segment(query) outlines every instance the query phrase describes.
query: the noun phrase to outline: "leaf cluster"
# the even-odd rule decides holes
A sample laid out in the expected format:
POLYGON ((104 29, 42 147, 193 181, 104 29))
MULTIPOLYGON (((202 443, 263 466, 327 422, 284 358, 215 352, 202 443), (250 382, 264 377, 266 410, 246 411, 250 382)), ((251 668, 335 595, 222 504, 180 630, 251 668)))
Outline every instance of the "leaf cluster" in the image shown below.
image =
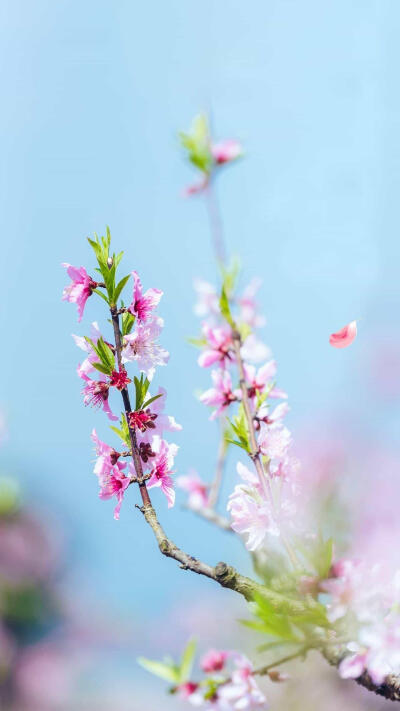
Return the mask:
POLYGON ((163 662, 150 660, 143 657, 138 658, 138 663, 146 670, 170 683, 175 687, 188 681, 191 675, 193 666, 194 658, 196 651, 196 642, 193 638, 188 643, 179 661, 175 662, 172 658, 166 657, 163 662))
POLYGON ((211 172, 213 164, 213 159, 211 151, 210 137, 207 116, 204 114, 199 114, 194 119, 188 133, 182 132, 179 133, 180 142, 187 153, 189 161, 203 173, 208 177, 211 172))
POLYGON ((127 275, 116 284, 116 271, 123 255, 123 252, 110 254, 111 233, 107 225, 106 236, 99 237, 95 232, 95 239, 88 238, 89 243, 93 249, 97 259, 98 265, 96 269, 101 275, 103 279, 107 293, 107 297, 100 289, 95 289, 96 293, 107 302, 110 307, 115 307, 117 304, 122 291, 131 276, 127 275))
POLYGON ((85 336, 85 340, 89 343, 95 352, 99 359, 99 361, 92 364, 96 369, 102 373, 110 376, 115 368, 115 358, 113 353, 111 349, 108 344, 104 341, 102 337, 99 338, 96 344, 93 341, 93 340, 85 336))

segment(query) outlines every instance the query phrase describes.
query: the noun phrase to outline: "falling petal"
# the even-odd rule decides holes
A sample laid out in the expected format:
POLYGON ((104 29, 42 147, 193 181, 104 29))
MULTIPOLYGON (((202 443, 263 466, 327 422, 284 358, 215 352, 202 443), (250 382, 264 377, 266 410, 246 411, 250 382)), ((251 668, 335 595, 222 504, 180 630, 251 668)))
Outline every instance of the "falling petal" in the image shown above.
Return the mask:
POLYGON ((356 321, 352 321, 342 329, 335 333, 331 334, 329 340, 329 344, 336 348, 343 348, 348 346, 355 340, 357 333, 357 326, 356 321))

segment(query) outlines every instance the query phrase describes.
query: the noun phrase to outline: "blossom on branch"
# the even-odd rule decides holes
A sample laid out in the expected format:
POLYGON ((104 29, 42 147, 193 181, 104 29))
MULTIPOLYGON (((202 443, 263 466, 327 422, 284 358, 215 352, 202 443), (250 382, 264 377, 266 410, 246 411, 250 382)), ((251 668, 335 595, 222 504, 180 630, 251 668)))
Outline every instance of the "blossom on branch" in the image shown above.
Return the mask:
POLYGON ((82 318, 86 302, 98 285, 87 273, 84 267, 75 267, 67 263, 61 265, 67 269, 68 276, 71 278, 71 283, 64 288, 62 299, 72 303, 76 303, 78 308, 78 321, 80 322, 82 318))
POLYGON ((163 292, 160 290, 153 288, 148 289, 143 295, 143 293, 141 281, 136 271, 132 271, 132 275, 134 280, 133 299, 131 304, 128 309, 140 322, 146 322, 153 318, 153 312, 160 302, 163 292))
POLYGON ((156 366, 163 366, 167 364, 169 357, 169 353, 159 345, 158 340, 160 334, 164 323, 160 317, 155 317, 148 322, 137 324, 133 333, 125 336, 122 352, 122 363, 136 362, 138 369, 146 375, 150 381, 154 376, 156 366))
POLYGON ((173 472, 172 468, 174 463, 174 459, 178 450, 178 445, 168 443, 157 435, 154 435, 152 443, 152 451, 156 454, 155 458, 151 460, 151 465, 150 478, 147 483, 148 488, 156 487, 160 487, 167 499, 169 509, 175 504, 175 493, 171 476, 173 472))

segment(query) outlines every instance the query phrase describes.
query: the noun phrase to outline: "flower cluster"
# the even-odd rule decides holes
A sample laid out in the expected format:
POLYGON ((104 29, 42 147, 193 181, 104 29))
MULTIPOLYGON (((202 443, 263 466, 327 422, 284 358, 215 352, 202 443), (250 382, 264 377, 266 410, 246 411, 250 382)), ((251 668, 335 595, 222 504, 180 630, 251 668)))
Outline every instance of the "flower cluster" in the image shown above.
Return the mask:
POLYGON ((387 580, 381 565, 367 566, 359 561, 348 559, 344 559, 336 562, 331 571, 331 577, 321 584, 322 590, 329 593, 328 617, 335 625, 338 631, 349 639, 346 645, 344 657, 339 666, 339 673, 344 678, 358 678, 366 670, 374 683, 380 685, 389 674, 400 675, 400 570, 391 579, 387 580))
POLYGON ((102 441, 93 429, 92 436, 97 457, 94 468, 99 483, 101 499, 117 499, 114 516, 118 520, 122 502, 127 489, 132 482, 146 483, 146 488, 159 487, 166 496, 169 507, 173 506, 175 498, 172 476, 174 461, 178 447, 163 438, 165 431, 176 431, 182 429, 172 416, 164 414, 166 394, 162 388, 152 397, 149 392, 150 382, 154 376, 156 367, 167 363, 170 354, 159 345, 158 341, 164 322, 155 312, 163 293, 157 289, 149 289, 144 292, 138 273, 134 271, 116 284, 115 274, 122 255, 109 256, 110 234, 107 230, 107 238, 89 240, 97 258, 99 271, 105 281, 94 282, 83 267, 77 268, 64 264, 72 281, 64 290, 63 299, 78 304, 79 322, 82 317, 87 299, 94 293, 102 297, 109 306, 114 328, 114 344, 104 338, 96 321, 92 324, 90 337, 73 336, 76 345, 85 352, 86 358, 78 367, 77 371, 84 384, 82 391, 84 404, 103 410, 111 421, 120 421, 120 427, 111 427, 123 442, 124 451, 120 451, 102 441), (117 390, 123 395, 124 411, 119 418, 111 410, 109 394, 117 390), (135 407, 131 408, 128 386, 133 382, 125 367, 132 362, 136 364, 138 375, 133 377, 135 389, 135 407), (132 275, 133 291, 131 303, 127 308, 117 301, 132 275), (130 462, 124 461, 124 457, 133 457, 130 462))
MULTIPOLYGON (((293 526, 297 491, 297 462, 291 455, 291 434, 283 422, 288 409, 286 392, 277 388, 275 381, 277 369, 269 349, 258 336, 256 329, 266 322, 257 309, 256 295, 261 281, 253 280, 239 296, 234 293, 235 272, 225 272, 221 298, 212 284, 196 279, 195 286, 198 296, 195 312, 202 317, 201 338, 195 343, 202 348, 197 363, 203 368, 211 368, 212 386, 200 395, 201 402, 213 408, 210 419, 229 419, 231 431, 228 440, 239 446, 254 458, 255 454, 259 459, 260 467, 250 469, 239 462, 236 469, 243 482, 235 487, 229 499, 228 506, 234 530, 247 538, 246 544, 250 551, 264 545, 267 535, 278 536, 286 525, 293 526), (253 428, 257 451, 252 451, 249 427, 253 428), (235 339, 240 338, 240 352, 235 347, 235 339), (245 405, 250 413, 251 423, 247 422, 245 405), (237 414, 233 416, 233 408, 237 408, 237 414), (260 361, 264 361, 260 367, 255 367, 260 361)), ((205 484, 192 475, 177 483, 189 493, 189 507, 198 509, 201 505, 200 486, 205 491, 205 484)))

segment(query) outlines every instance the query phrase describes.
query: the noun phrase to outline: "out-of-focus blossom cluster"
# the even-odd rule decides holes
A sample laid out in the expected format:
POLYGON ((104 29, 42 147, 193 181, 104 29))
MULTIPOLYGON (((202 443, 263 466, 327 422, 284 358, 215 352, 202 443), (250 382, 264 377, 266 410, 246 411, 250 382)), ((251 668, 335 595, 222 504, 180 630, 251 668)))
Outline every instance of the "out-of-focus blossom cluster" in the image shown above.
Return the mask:
POLYGON ((212 140, 210 133, 208 120, 206 114, 200 114, 194 118, 189 132, 180 132, 180 138, 182 145, 186 151, 189 161, 201 173, 201 178, 199 182, 190 185, 185 188, 184 193, 186 197, 204 192, 207 188, 211 179, 212 179, 221 167, 238 159, 243 155, 243 150, 240 142, 234 139, 228 139, 216 142, 212 140))
MULTIPOLYGON (((265 474, 261 479, 252 462, 249 468, 239 461, 237 471, 242 481, 234 489, 229 499, 228 507, 232 520, 232 528, 246 538, 247 547, 253 551, 264 544, 268 535, 279 536, 284 527, 293 527, 296 522, 296 500, 298 493, 298 462, 291 454, 291 434, 283 422, 288 411, 287 394, 276 386, 277 368, 269 349, 258 336, 257 329, 265 324, 265 318, 259 313, 256 297, 261 281, 256 278, 237 296, 234 289, 236 267, 230 272, 225 272, 225 289, 229 294, 229 306, 233 315, 235 328, 240 333, 244 378, 260 456, 265 474)), ((243 393, 239 380, 239 365, 234 346, 234 327, 222 314, 220 297, 215 287, 207 282, 197 279, 194 284, 198 297, 194 312, 202 318, 201 338, 194 342, 201 348, 197 363, 203 368, 211 368, 212 386, 200 396, 201 403, 213 408, 210 419, 220 419, 223 424, 230 418, 232 431, 228 438, 246 450, 249 436, 242 403, 243 393)), ((195 472, 177 481, 189 494, 188 505, 193 508, 206 507, 208 487, 195 472)))

